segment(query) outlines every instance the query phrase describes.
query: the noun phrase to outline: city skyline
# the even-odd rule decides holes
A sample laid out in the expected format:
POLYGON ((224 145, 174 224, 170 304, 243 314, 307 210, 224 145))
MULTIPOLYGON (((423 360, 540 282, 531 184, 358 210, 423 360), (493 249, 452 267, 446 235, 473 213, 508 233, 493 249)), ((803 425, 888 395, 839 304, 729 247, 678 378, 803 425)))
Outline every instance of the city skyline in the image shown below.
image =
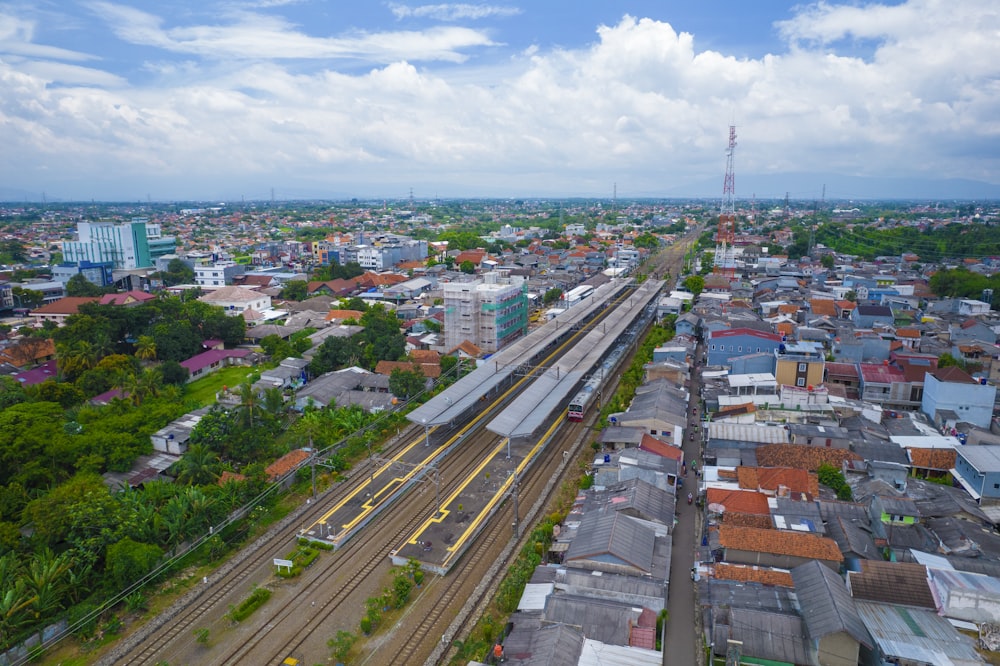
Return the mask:
POLYGON ((541 8, 525 4, 446 4, 366 3, 334 8, 323 2, 275 0, 172 3, 169 14, 155 3, 103 1, 0 5, 0 138, 5 146, 0 164, 0 200, 240 200, 384 197, 563 197, 709 197, 721 195, 729 124, 737 125, 736 196, 842 199, 910 196, 994 198, 1000 195, 997 113, 1000 108, 1000 45, 990 38, 1000 27, 1000 18, 986 0, 958 3, 912 0, 865 5, 719 2, 709 6, 677 2, 550 2, 541 8))

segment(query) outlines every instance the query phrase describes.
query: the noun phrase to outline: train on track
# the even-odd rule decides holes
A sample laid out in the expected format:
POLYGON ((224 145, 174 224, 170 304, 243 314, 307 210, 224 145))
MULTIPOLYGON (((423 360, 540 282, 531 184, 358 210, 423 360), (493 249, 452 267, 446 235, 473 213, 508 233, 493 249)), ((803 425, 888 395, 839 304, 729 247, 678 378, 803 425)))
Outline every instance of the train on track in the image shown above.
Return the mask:
POLYGON ((605 380, 616 370, 628 347, 627 343, 621 343, 614 348, 586 382, 581 389, 571 400, 568 407, 567 416, 568 420, 578 422, 584 419, 589 408, 595 401, 605 380))

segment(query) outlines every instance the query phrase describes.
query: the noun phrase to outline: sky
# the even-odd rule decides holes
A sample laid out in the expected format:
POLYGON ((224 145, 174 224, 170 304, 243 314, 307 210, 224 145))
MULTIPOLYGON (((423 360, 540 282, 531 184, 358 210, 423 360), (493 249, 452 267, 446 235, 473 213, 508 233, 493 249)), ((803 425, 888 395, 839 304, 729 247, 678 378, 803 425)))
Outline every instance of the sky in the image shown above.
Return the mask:
POLYGON ((426 4, 369 0, 0 0, 0 200, 200 201, 205 200, 485 197, 722 197, 730 125, 736 126, 735 197, 852 198, 923 195, 1000 197, 1000 5, 994 0, 913 0, 792 2, 773 0, 547 0, 426 4))

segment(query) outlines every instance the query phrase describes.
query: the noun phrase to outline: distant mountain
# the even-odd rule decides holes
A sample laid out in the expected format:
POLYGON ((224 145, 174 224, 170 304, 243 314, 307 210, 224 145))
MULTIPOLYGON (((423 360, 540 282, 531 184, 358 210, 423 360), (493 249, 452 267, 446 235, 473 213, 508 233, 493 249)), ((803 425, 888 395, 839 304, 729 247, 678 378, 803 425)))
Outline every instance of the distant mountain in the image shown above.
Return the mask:
MULTIPOLYGON (((964 179, 937 179, 882 177, 858 177, 835 174, 803 174, 741 175, 737 171, 735 182, 735 195, 738 200, 746 200, 754 196, 758 199, 782 199, 787 194, 791 200, 819 200, 823 195, 824 184, 826 200, 875 199, 937 200, 975 200, 1000 199, 1000 185, 964 179)), ((721 176, 717 179, 693 184, 666 192, 664 196, 697 196, 721 199, 723 180, 721 176)))

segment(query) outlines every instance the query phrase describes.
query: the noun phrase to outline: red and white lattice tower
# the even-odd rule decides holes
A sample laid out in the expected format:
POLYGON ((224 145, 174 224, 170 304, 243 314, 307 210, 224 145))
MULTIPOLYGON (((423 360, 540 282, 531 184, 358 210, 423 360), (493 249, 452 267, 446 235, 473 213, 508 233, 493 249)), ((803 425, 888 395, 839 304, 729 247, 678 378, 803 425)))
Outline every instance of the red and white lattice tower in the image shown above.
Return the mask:
POLYGON ((716 246, 714 262, 714 273, 722 276, 731 281, 735 273, 735 261, 733 247, 735 232, 734 183, 735 179, 734 170, 734 152, 736 144, 736 128, 733 124, 729 126, 729 142, 727 152, 727 161, 722 200, 716 238, 716 246))

